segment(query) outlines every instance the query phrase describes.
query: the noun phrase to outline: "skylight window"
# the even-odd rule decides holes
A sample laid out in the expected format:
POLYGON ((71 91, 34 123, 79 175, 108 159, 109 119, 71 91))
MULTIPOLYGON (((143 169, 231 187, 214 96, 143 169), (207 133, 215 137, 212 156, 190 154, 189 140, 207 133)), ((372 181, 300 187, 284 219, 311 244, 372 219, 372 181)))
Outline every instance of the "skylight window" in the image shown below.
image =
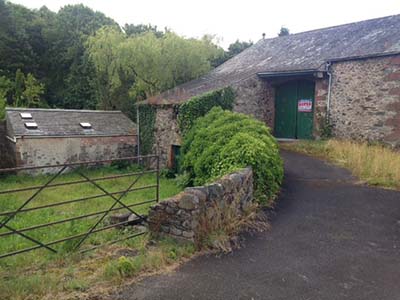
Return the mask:
POLYGON ((92 127, 92 125, 90 123, 86 122, 81 122, 80 125, 82 128, 87 129, 91 129, 92 127))
POLYGON ((32 117, 31 113, 20 113, 21 118, 24 119, 32 119, 32 117))
POLYGON ((37 123, 33 122, 26 122, 25 125, 26 128, 29 129, 37 129, 38 127, 37 123))

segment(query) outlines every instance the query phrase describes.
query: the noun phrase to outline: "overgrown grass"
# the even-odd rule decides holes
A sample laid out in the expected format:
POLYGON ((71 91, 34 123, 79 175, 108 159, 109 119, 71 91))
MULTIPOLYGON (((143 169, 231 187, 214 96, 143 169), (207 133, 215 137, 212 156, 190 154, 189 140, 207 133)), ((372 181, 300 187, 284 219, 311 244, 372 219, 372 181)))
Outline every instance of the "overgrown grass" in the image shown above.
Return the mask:
POLYGON ((286 143, 281 145, 282 148, 299 152, 323 158, 333 163, 348 169, 356 176, 368 184, 387 188, 400 189, 400 152, 389 148, 383 145, 363 143, 352 141, 337 140, 334 139, 326 141, 303 141, 295 143, 286 143))
MULTIPOLYGON (((81 265, 90 261, 96 266, 88 269, 100 269, 104 268, 112 259, 107 256, 98 256, 103 250, 129 246, 141 248, 143 252, 147 246, 148 236, 144 236, 123 242, 116 246, 110 246, 96 252, 90 252, 84 255, 71 252, 76 241, 70 241, 58 244, 53 247, 60 253, 54 254, 44 248, 0 260, 0 299, 42 299, 45 294, 68 290, 81 291, 88 288, 88 283, 93 275, 93 270, 87 271, 81 265)), ((14 228, 19 229, 108 209, 115 201, 108 196, 75 203, 22 213, 12 219, 8 224, 14 228)), ((25 207, 29 208, 103 193, 91 183, 84 183, 46 189, 25 207)), ((25 233, 43 242, 47 242, 82 233, 87 232, 100 216, 77 220, 31 231, 25 233)), ((48 180, 50 175, 31 176, 25 175, 14 175, 0 178, 0 191, 40 185, 48 180)), ((111 229, 97 233, 89 237, 82 246, 83 250, 133 233, 132 228, 128 227, 123 229, 111 229)), ((0 195, 0 212, 14 210, 36 191, 32 190, 5 195, 0 195)), ((36 245, 20 236, 12 235, 0 237, 0 253, 6 253, 36 245)), ((124 170, 111 167, 104 167, 99 169, 81 170, 86 175, 91 178, 107 176, 138 171, 134 166, 124 170)), ((128 205, 154 199, 157 191, 153 188, 129 193, 123 199, 123 203, 128 205)), ((136 176, 96 182, 103 188, 110 192, 116 192, 126 189, 136 176)), ((173 180, 160 178, 160 199, 167 198, 178 193, 180 189, 173 180)), ((156 184, 156 174, 146 174, 137 181, 136 187, 156 184)), ((59 177, 54 183, 73 181, 83 179, 77 173, 69 173, 59 177)), ((135 211, 142 214, 146 213, 151 204, 135 207, 135 211)), ((98 227, 107 226, 108 217, 98 227)), ((7 232, 7 228, 1 228, 0 233, 7 232)), ((159 264, 153 262, 154 266, 159 264)))

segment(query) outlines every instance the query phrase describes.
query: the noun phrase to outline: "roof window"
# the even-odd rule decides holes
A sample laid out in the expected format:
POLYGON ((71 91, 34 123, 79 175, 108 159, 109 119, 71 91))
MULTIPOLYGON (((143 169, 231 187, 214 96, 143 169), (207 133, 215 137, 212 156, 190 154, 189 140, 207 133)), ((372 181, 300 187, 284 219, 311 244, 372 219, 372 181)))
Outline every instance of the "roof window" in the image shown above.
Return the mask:
POLYGON ((31 113, 20 113, 21 118, 24 119, 32 119, 32 117, 31 113))
POLYGON ((38 126, 36 122, 26 122, 25 125, 26 128, 29 129, 37 129, 38 127, 38 126))
POLYGON ((81 122, 80 125, 82 128, 87 129, 91 129, 92 127, 92 125, 90 123, 86 122, 81 122))

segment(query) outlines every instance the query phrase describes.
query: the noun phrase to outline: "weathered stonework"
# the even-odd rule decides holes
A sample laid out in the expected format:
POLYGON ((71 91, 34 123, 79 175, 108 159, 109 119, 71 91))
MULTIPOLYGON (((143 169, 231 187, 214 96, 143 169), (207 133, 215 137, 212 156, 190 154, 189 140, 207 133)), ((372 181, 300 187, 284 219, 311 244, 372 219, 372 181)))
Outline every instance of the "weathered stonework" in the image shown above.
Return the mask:
POLYGON ((11 142, 6 137, 7 133, 6 126, 6 122, 4 121, 0 121, 0 169, 5 168, 13 167, 15 164, 15 158, 13 154, 11 142))
POLYGON ((169 235, 175 237, 196 241, 199 239, 203 229, 204 222, 212 222, 216 218, 220 218, 219 214, 226 212, 228 207, 230 213, 234 212, 236 218, 240 218, 253 201, 253 174, 251 168, 246 168, 242 170, 225 176, 214 183, 204 186, 188 188, 176 196, 163 201, 151 207, 148 218, 150 230, 155 233, 160 233, 169 235))
POLYGON ((115 136, 113 137, 83 137, 49 138, 25 138, 17 139, 14 145, 16 160, 16 166, 39 166, 61 164, 68 162, 86 161, 112 159, 117 158, 134 156, 136 153, 136 136, 115 136))
POLYGON ((252 77, 234 84, 232 86, 235 92, 235 98, 234 111, 254 116, 257 119, 266 123, 269 127, 273 128, 274 120, 274 106, 275 90, 269 81, 263 80, 256 75, 252 77))
POLYGON ((321 127, 325 125, 326 121, 326 114, 328 94, 328 87, 329 83, 327 78, 323 78, 321 79, 316 79, 315 82, 314 105, 314 121, 313 119, 314 125, 313 134, 315 138, 320 137, 321 131, 321 127))
POLYGON ((334 133, 337 137, 354 139, 386 142, 396 146, 400 146, 400 55, 395 56, 339 62, 332 65, 332 71, 333 75, 331 93, 331 119, 334 126, 334 133))
POLYGON ((170 105, 171 106, 158 106, 156 111, 155 128, 155 143, 154 147, 153 152, 158 154, 160 159, 160 165, 164 167, 169 166, 171 157, 171 145, 181 145, 181 139, 179 127, 177 123, 177 110, 174 106, 170 105))

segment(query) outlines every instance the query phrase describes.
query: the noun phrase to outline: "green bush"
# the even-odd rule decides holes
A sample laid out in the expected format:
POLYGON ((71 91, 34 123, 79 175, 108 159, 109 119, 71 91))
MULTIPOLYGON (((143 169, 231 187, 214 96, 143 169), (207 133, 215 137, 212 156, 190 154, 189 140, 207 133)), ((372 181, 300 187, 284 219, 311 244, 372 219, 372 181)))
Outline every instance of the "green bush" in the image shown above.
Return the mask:
POLYGON ((273 198, 278 191, 283 177, 283 164, 279 154, 278 146, 269 129, 261 122, 249 116, 224 110, 216 106, 205 116, 197 120, 192 128, 184 138, 182 148, 181 171, 188 173, 194 185, 202 185, 235 170, 248 166, 253 167, 254 177, 255 196, 262 204, 273 198))
POLYGON ((218 106, 224 109, 232 110, 235 96, 232 87, 227 87, 222 89, 221 89, 202 94, 202 95, 193 97, 186 102, 180 105, 178 115, 178 124, 181 131, 182 135, 185 135, 190 129, 193 125, 196 119, 203 116, 209 112, 213 107, 218 106))

